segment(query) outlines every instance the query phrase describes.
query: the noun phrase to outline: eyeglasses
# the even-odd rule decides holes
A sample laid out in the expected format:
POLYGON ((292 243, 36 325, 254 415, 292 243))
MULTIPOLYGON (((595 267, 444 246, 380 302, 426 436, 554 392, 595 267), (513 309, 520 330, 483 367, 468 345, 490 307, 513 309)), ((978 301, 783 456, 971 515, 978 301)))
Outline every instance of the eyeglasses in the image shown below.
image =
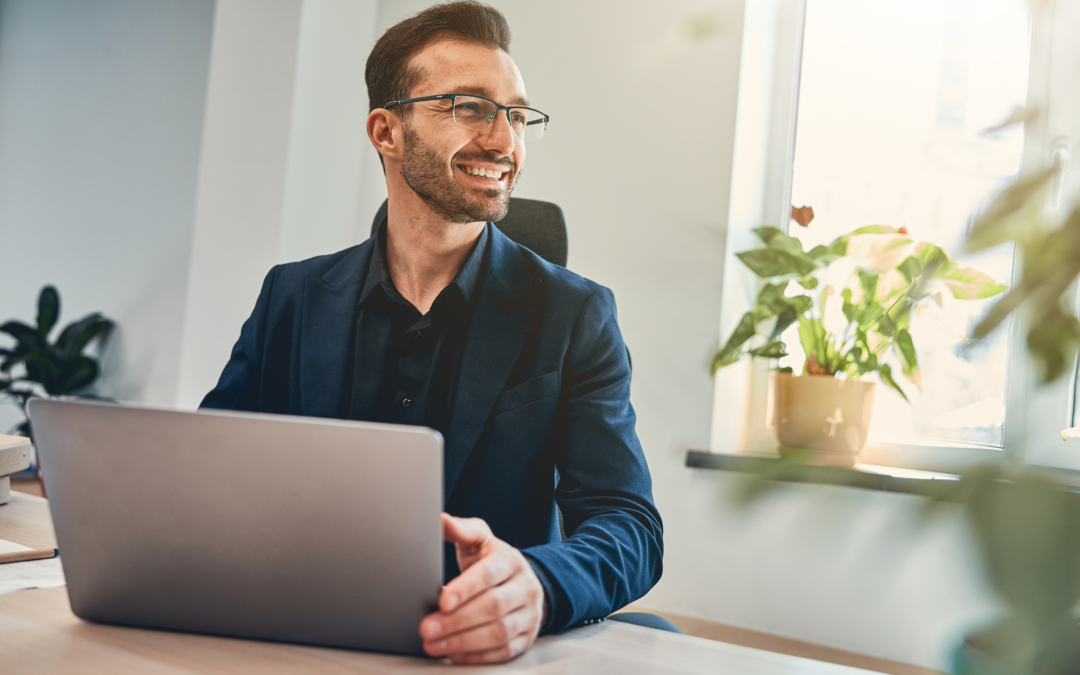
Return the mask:
POLYGON ((449 100, 454 121, 459 125, 474 130, 485 130, 489 128, 500 110, 505 110, 513 134, 519 139, 534 141, 542 138, 551 117, 537 110, 521 106, 503 106, 483 97, 473 95, 451 94, 444 94, 387 102, 382 108, 425 101, 449 100))

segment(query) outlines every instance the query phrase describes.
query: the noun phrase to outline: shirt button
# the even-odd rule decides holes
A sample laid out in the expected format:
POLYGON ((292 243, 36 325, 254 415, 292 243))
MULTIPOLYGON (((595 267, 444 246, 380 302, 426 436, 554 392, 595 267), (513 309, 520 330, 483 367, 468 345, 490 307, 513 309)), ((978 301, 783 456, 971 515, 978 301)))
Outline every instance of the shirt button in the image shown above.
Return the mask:
POLYGON ((409 398, 404 398, 401 403, 402 406, 406 408, 410 407, 413 401, 409 398))

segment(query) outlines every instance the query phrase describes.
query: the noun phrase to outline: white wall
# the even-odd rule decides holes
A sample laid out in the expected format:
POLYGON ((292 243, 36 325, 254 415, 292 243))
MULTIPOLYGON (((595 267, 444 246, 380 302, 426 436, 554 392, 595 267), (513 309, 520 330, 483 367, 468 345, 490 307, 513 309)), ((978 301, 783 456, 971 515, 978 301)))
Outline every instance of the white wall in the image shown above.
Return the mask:
MULTIPOLYGON (((63 323, 100 310, 119 324, 105 355, 106 370, 99 391, 120 398, 171 404, 175 396, 182 319, 214 4, 212 0, 161 3, 136 0, 0 0, 0 252, 0 317, 34 321, 37 293, 44 284, 56 284, 61 294, 63 323)), ((14 411, 8 410, 0 431, 7 431, 14 411)))
POLYGON ((266 272, 275 264, 339 250, 367 238, 356 235, 367 107, 362 67, 373 40, 375 0, 218 0, 217 6, 182 343, 179 381, 175 403, 193 409, 216 382, 245 319, 250 315, 266 272))

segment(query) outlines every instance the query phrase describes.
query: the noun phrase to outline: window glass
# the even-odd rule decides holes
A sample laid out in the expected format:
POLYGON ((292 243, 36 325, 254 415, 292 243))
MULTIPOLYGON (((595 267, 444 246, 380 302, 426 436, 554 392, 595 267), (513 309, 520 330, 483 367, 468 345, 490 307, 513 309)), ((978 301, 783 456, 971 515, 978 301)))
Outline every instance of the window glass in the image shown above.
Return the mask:
MULTIPOLYGON (((944 247, 958 262, 975 267, 1003 283, 1010 283, 1012 250, 997 250, 975 257, 963 255, 963 242, 974 214, 996 192, 1016 179, 1024 141, 1020 126, 998 133, 982 133, 1024 103, 1027 89, 1029 34, 1026 3, 1017 0, 807 0, 792 187, 792 205, 813 207, 816 218, 806 228, 792 221, 788 232, 802 240, 806 249, 862 226, 876 224, 905 227, 916 240, 930 241, 944 247)), ((989 301, 963 302, 947 297, 942 307, 930 306, 913 321, 912 334, 919 353, 923 390, 903 381, 910 403, 885 386, 877 386, 871 439, 905 443, 959 442, 1001 448, 1003 439, 1009 331, 1000 329, 991 340, 972 349, 964 339, 989 301)), ((800 370, 803 357, 795 330, 784 335, 792 355, 780 363, 800 370)))

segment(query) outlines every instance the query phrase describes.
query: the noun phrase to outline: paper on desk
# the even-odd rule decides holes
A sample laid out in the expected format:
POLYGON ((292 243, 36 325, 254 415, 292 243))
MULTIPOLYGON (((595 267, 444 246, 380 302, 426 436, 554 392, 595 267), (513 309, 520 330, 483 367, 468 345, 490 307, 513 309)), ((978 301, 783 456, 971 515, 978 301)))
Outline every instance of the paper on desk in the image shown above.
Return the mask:
MULTIPOLYGON (((49 559, 14 563, 0 564, 0 594, 34 588, 51 588, 65 585, 66 583, 59 557, 49 559)), ((12 542, 0 539, 0 553, 5 553, 29 550, 29 548, 12 542)))

